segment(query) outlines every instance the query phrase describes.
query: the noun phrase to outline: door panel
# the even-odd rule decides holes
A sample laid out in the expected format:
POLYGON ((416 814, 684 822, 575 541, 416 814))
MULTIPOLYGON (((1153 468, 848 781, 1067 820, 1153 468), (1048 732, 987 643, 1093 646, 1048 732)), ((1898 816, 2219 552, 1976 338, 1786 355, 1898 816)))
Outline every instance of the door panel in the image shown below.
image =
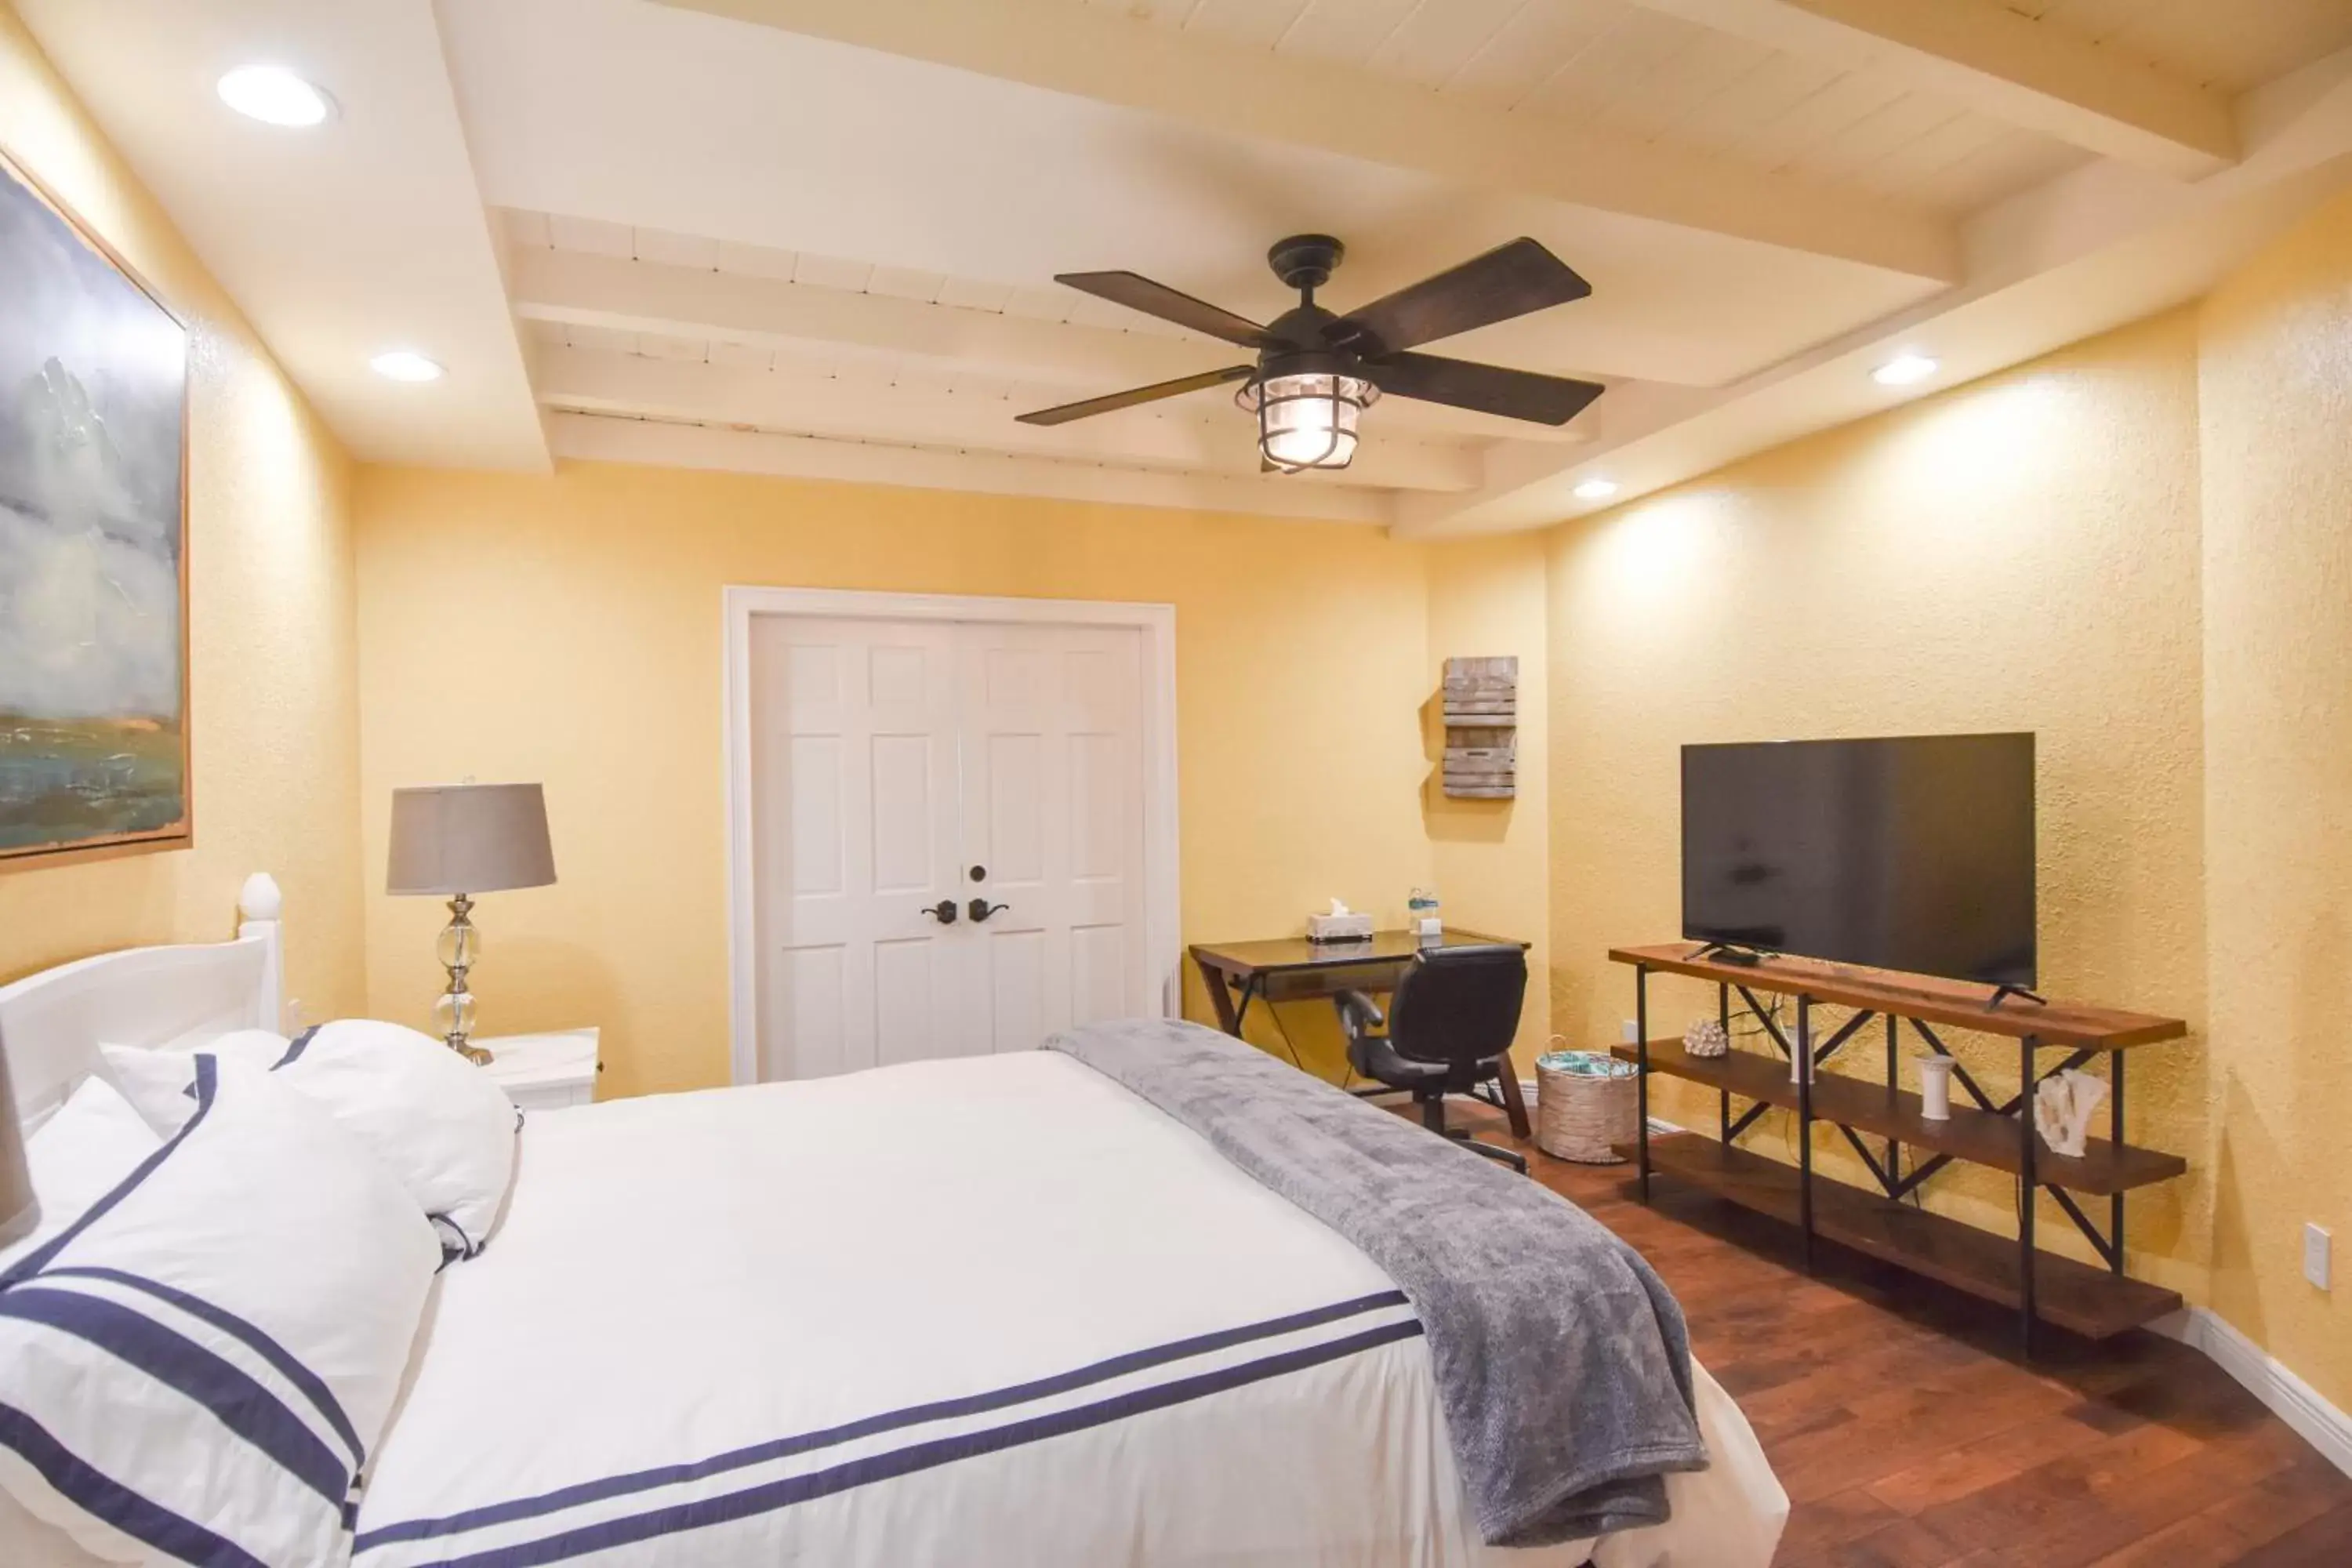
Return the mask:
POLYGON ((931 786, 939 771, 936 752, 946 737, 919 734, 875 734, 870 741, 871 767, 870 781, 873 889, 877 895, 920 895, 933 889, 940 862, 939 802, 931 786))
POLYGON ((966 675, 961 719, 966 757, 986 759, 984 767, 966 769, 963 810, 967 858, 990 873, 980 890, 1009 907, 988 921, 991 996, 984 1050, 1025 1050, 1076 1022, 1150 1010, 1135 990, 1143 968, 1140 633, 1133 628, 980 625, 961 627, 966 675))
POLYGON ((1125 628, 756 616, 752 624, 753 821, 760 1076, 800 1079, 925 1058, 1032 1047, 1070 1025, 1158 1010, 1145 983, 1140 631, 1125 628), (1006 907, 976 923, 961 910, 974 895, 1006 907), (923 911, 945 899, 959 906, 959 921, 944 927, 923 911))
POLYGON ((794 895, 840 895, 845 891, 844 847, 842 740, 837 734, 790 736, 787 772, 793 782, 789 805, 788 874, 794 895))
POLYGON ((1119 925, 1076 925, 1071 931, 1071 1022, 1074 1026, 1130 1015, 1131 981, 1126 966, 1127 931, 1119 925))
POLYGON ((1016 1050, 1032 1048, 1059 1024, 1048 1024, 1055 1011, 1046 1005, 1045 977, 1049 956, 1045 931, 1014 927, 987 931, 978 944, 985 955, 990 1049, 1016 1050))
POLYGON ((1133 825, 1125 789, 1127 770, 1118 734, 1092 732, 1074 734, 1069 742, 1071 877, 1080 884, 1116 881, 1131 872, 1127 837, 1133 825))
POLYGON ((919 938, 877 942, 875 949, 875 1008, 877 1022, 877 1066, 921 1059, 943 1054, 938 1026, 941 966, 951 957, 944 939, 919 938))
POLYGON ((781 951, 763 973, 762 1019, 774 1021, 776 1027, 762 1030, 762 1078, 815 1077, 845 1070, 841 1050, 844 1033, 844 948, 837 944, 803 946, 781 951), (789 1047, 794 1041, 802 1047, 797 1052, 789 1047))
POLYGON ((946 626, 761 616, 751 623, 751 683, 755 921, 760 957, 759 1060, 763 1078, 807 1078, 965 1048, 977 1033, 957 1004, 957 984, 940 978, 962 961, 947 944, 958 933, 921 913, 924 906, 958 896, 957 671, 954 630, 946 626))
POLYGON ((985 772, 982 784, 988 805, 988 821, 976 862, 986 865, 998 889, 1032 888, 1047 876, 1045 859, 1046 791, 1042 767, 1045 738, 1033 720, 1016 720, 1024 728, 1009 732, 999 729, 981 735, 978 743, 984 748, 985 772))

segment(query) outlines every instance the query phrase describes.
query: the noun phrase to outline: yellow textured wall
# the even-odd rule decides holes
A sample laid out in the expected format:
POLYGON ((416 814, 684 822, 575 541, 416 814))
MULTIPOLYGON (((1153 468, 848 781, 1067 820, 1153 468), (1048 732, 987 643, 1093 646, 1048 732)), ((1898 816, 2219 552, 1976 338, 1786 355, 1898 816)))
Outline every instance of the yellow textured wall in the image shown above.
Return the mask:
POLYGON ((1520 533, 1438 545, 1430 554, 1429 619, 1430 666, 1425 719, 1428 776, 1423 790, 1423 816, 1444 918, 1461 926, 1531 942, 1530 979, 1514 1063, 1523 1079, 1534 1079, 1533 1057, 1543 1048, 1550 1028, 1549 969, 1548 762, 1546 544, 1540 534, 1520 533), (1439 786, 1444 734, 1438 689, 1446 658, 1507 656, 1519 658, 1518 795, 1508 801, 1448 799, 1439 786))
POLYGON ((0 146, 110 243, 192 328, 189 437, 190 661, 195 847, 35 868, 0 862, 0 980, 105 949, 148 942, 223 940, 234 932, 237 889, 252 870, 271 871, 286 891, 290 992, 314 1018, 356 1009, 364 993, 359 925, 356 674, 348 460, 148 194, 104 141, 6 5, 0 3, 0 146))
POLYGON ((2207 1175, 2216 1186, 2212 1307, 2342 1407, 2352 1407, 2352 1313, 2301 1277, 2301 1227, 2309 1221, 2333 1229, 2340 1255, 2352 1237, 2352 198, 2339 199, 2269 248, 2207 300, 2200 312, 2205 606, 2206 826, 2212 1071, 2218 1127, 2207 1175))
MULTIPOLYGON (((488 944, 476 980, 483 1034, 593 1023, 605 1029, 608 1095, 723 1083, 728 1067, 720 589, 734 584, 1168 602, 1176 605, 1182 927, 1186 941, 1286 934, 1333 893, 1396 921, 1408 888, 1434 875, 1423 817, 1428 551, 1366 528, 594 464, 564 464, 552 479, 366 468, 357 484, 370 1007, 377 1016, 423 1023, 440 978, 430 953, 440 906, 381 893, 390 789, 467 776, 546 783, 560 885, 485 898, 477 917, 488 944)), ((1297 1042, 1318 1066, 1335 1062, 1328 1006, 1303 1003, 1285 1011, 1297 1042)))
MULTIPOLYGON (((1633 1007, 1631 972, 1604 961, 1608 946, 1671 940, 1679 932, 1678 750, 1684 742, 2003 730, 2037 731, 2042 973, 2047 991, 2202 1021, 2204 1004, 2197 323, 2182 310, 2074 346, 2026 366, 1754 458, 1688 485, 1554 531, 1550 550, 1551 904, 1555 1025, 1592 1047, 1614 1041, 1633 1007)), ((2136 1054, 2129 1097, 2135 1137, 2190 1156, 2200 1173, 2134 1197, 2135 1270, 2189 1290, 2201 1279, 2210 1210, 2204 1043, 2198 1037, 2136 1054)), ((1958 1170, 1930 1183, 1931 1204, 1995 1228, 2012 1225, 2008 1180, 1958 1170)), ((1665 979, 1654 984, 1654 1034, 1715 1007, 1712 987, 1665 979)), ((1711 1132, 1715 1099, 1682 1086, 1661 1094, 1660 1114, 1711 1132)), ((1990 1083, 2016 1080, 2014 1047, 1960 1045, 1990 1083)), ((1780 1154, 1787 1120, 1776 1113, 1744 1142, 1780 1154)), ((2045 1205, 2047 1244, 2067 1240, 2064 1217, 2045 1205)), ((1833 1169, 1843 1151, 1833 1137, 1816 1143, 1833 1169)), ((1851 1048, 1883 1062, 1882 1036, 1851 1048)))

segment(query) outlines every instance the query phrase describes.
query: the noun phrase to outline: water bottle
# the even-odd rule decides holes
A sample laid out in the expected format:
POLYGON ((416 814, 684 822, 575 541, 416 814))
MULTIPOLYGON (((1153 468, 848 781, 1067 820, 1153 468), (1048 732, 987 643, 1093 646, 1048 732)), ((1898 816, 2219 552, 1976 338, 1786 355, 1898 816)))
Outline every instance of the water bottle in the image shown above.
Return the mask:
POLYGON ((1443 942, 1443 931, 1438 898, 1433 890, 1417 887, 1409 893, 1407 908, 1407 930, 1421 946, 1437 946, 1443 942))

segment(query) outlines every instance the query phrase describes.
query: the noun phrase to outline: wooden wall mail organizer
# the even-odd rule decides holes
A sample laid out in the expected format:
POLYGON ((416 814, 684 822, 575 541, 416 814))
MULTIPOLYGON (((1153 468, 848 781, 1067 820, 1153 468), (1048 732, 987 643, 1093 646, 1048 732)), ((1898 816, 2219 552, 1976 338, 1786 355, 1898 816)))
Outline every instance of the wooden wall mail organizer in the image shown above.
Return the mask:
POLYGON ((1517 657, 1447 658, 1444 668, 1442 699, 1445 740, 1441 785, 1445 795, 1459 798, 1512 798, 1516 794, 1517 657))
POLYGON ((2030 1356, 2037 1319, 2096 1340, 2141 1326, 2181 1308, 2179 1293, 2125 1277, 2126 1193, 2185 1173, 2181 1157, 2126 1143, 2126 1063, 2132 1048, 2184 1037, 2184 1021, 2084 1005, 2015 1001, 1988 1006, 1988 988, 1926 977, 1784 959, 1734 963, 1700 956, 1696 943, 1612 949, 1610 958, 1636 971, 1636 1043, 1613 1047, 1614 1055, 1639 1065, 1637 1139, 1619 1151, 1636 1162, 1635 1186, 1648 1203, 1656 1174, 1798 1226, 1809 1268, 1816 1235, 2018 1310, 2023 1346, 2030 1356), (2045 1193, 2088 1239, 2105 1268, 2036 1249, 2036 1202, 2023 1202, 2015 1239, 1906 1205, 1903 1200, 1955 1160, 2011 1173, 2027 1195, 2045 1193), (1919 1096, 1898 1087, 1898 1064, 1905 1030, 1936 1054, 1950 1057, 1937 1026, 2007 1037, 2017 1041, 2020 1093, 1998 1102, 1958 1063, 1949 1120, 1924 1119, 1919 1096), (1648 984, 1652 973, 1683 974, 1716 984, 1719 1019, 1728 1027, 1736 992, 1779 1054, 1736 1048, 1721 1058, 1693 1058, 1677 1039, 1649 1039, 1648 984), (2109 1139, 2091 1139, 2080 1158, 2060 1157, 2040 1142, 2030 1107, 2042 1079, 2104 1057, 2108 1066, 2109 1139), (1719 1140, 1681 1135, 1653 1143, 1647 1126, 1649 1075, 1659 1071, 1718 1089, 1719 1140), (1816 1123, 1835 1127, 1876 1182, 1876 1192, 1816 1176, 1811 1146, 1816 1123), (1796 1166, 1738 1148, 1737 1139, 1773 1107, 1795 1110, 1796 1166), (1820 1070, 1876 1020, 1885 1021, 1885 1081, 1820 1070), (1821 1040, 1812 1013, 1822 1004, 1858 1009, 1821 1040), (1794 999, 1793 1031, 1781 1028, 1758 993, 1794 999), (2105 1231, 2094 1225, 2076 1197, 2108 1200, 2105 1231), (1903 1171, 1902 1146, 1928 1155, 1903 1171), (2063 1060, 2042 1071, 2042 1052, 2065 1051, 2063 1060), (1885 1140, 1875 1152, 1863 1135, 1885 1140), (1801 1056, 1813 1070, 1794 1072, 1801 1056))

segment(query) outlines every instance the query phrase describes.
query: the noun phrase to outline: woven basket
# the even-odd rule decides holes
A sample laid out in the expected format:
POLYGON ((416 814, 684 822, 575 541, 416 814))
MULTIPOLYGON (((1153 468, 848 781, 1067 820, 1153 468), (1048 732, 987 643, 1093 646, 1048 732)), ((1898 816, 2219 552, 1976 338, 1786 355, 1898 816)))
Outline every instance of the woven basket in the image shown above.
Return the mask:
POLYGON ((1537 1058, 1538 1108, 1534 1141, 1544 1152, 1559 1158, 1587 1163, 1622 1163, 1612 1145, 1633 1142, 1637 1132, 1636 1067, 1604 1054, 1556 1050, 1537 1058))

